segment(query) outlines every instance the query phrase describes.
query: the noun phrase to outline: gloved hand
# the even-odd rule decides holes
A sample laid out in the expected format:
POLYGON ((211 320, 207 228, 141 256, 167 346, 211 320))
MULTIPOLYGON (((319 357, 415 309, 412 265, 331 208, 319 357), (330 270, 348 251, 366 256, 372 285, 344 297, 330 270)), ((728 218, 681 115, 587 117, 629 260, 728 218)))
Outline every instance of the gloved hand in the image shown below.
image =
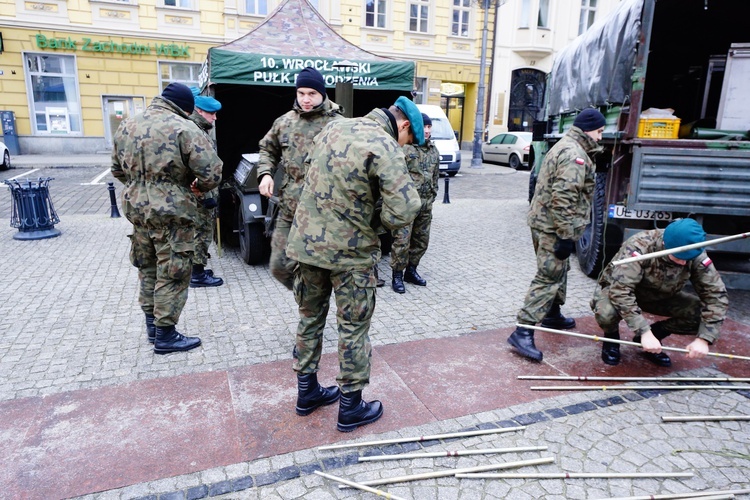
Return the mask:
POLYGON ((562 239, 558 237, 553 247, 555 257, 560 260, 566 260, 574 250, 575 244, 573 240, 569 239, 562 239))
POLYGON ((214 198, 206 198, 200 201, 203 207, 207 209, 211 209, 217 207, 218 203, 216 199, 214 198))

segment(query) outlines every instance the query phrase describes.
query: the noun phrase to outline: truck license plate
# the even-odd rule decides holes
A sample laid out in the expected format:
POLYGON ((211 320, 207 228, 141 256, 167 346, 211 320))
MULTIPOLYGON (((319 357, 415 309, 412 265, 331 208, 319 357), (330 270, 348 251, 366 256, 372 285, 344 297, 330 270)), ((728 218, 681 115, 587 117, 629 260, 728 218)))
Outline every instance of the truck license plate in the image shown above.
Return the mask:
POLYGON ((650 219, 664 221, 672 220, 672 215, 670 212, 647 210, 635 210, 629 209, 621 205, 610 205, 608 213, 608 218, 633 219, 650 219))

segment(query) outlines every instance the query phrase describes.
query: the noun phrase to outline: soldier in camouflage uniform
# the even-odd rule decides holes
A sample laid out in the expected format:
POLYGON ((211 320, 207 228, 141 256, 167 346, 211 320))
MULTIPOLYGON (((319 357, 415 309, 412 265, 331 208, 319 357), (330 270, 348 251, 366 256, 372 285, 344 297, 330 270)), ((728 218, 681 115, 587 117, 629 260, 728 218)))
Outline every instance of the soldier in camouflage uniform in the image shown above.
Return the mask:
POLYGON ((417 273, 417 268, 428 247, 432 217, 432 205, 437 196, 438 190, 440 156, 436 146, 430 139, 432 123, 430 118, 422 112, 424 127, 425 145, 406 144, 404 148, 408 169, 414 183, 420 195, 422 206, 413 223, 405 227, 392 231, 393 241, 391 251, 392 289, 398 293, 405 293, 404 281, 420 286, 426 286, 427 282, 417 273))
POLYGON ((297 77, 295 84, 297 97, 291 110, 275 120, 272 127, 260 142, 260 157, 258 165, 258 177, 260 193, 270 198, 274 193, 274 177, 278 169, 282 169, 283 175, 278 195, 279 201, 279 213, 275 223, 271 246, 270 269, 273 276, 291 291, 296 262, 288 258, 286 251, 287 240, 292 221, 304 183, 305 171, 304 162, 312 145, 312 139, 331 121, 342 117, 342 109, 327 97, 323 76, 316 69, 308 67, 302 70, 297 77))
POLYGON ((154 352, 158 354, 188 350, 200 345, 200 338, 182 336, 175 328, 187 298, 194 244, 195 220, 197 216, 197 200, 195 192, 206 192, 216 187, 220 181, 222 164, 206 136, 188 117, 194 106, 194 97, 187 86, 172 82, 160 96, 156 97, 145 111, 123 121, 115 133, 111 170, 115 178, 126 184, 123 193, 123 211, 133 226, 130 255, 131 263, 138 268, 140 287, 139 302, 145 314, 149 342, 154 342, 154 352))
MULTIPOLYGON (((689 358, 701 358, 708 354, 710 345, 717 341, 728 306, 727 292, 719 274, 706 254, 700 248, 616 266, 609 264, 602 275, 591 303, 597 322, 607 338, 619 340, 619 323, 622 318, 635 336, 632 341, 641 343, 644 355, 653 363, 666 367, 672 365, 669 356, 661 351, 661 341, 672 333, 698 336, 687 347, 689 358), (641 312, 646 312, 670 318, 649 325, 641 312), (698 296, 682 290, 689 279, 698 296)), ((694 219, 681 219, 673 222, 665 230, 657 229, 638 233, 624 242, 614 260, 650 253, 705 241, 705 232, 694 219)), ((617 365, 620 361, 619 344, 603 342, 602 359, 607 365, 617 365)))
MULTIPOLYGON (((218 204, 219 188, 215 188, 199 197, 198 216, 196 222, 195 247, 190 284, 190 288, 203 287, 214 287, 223 285, 223 279, 215 276, 212 270, 206 268, 209 256, 208 250, 213 240, 216 214, 218 204)), ((211 134, 216 118, 216 114, 221 108, 220 102, 213 97, 199 95, 199 89, 193 87, 191 90, 194 96, 195 107, 190 119, 204 132, 211 142, 215 144, 211 134)))
POLYGON ((381 222, 389 231, 412 223, 421 206, 420 198, 406 168, 402 146, 408 142, 424 143, 422 118, 415 104, 401 96, 391 108, 375 109, 363 118, 337 120, 327 125, 314 141, 304 187, 291 228, 287 250, 288 255, 299 262, 299 272, 295 277, 294 290, 300 313, 297 335, 298 360, 293 364, 298 380, 297 414, 307 415, 320 406, 333 403, 341 396, 337 428, 344 433, 379 419, 383 412, 380 401, 366 402, 361 398, 362 389, 369 383, 371 347, 369 336, 370 321, 375 307, 375 266, 381 254, 376 228, 381 222), (332 291, 335 296, 337 308, 339 363, 338 386, 324 388, 318 384, 317 375, 322 348, 322 339, 332 291), (375 204, 382 197, 380 220, 375 220, 375 204))
MULTIPOLYGON (((539 323, 548 328, 569 329, 575 327, 575 321, 564 317, 560 311, 560 306, 565 303, 568 259, 590 218, 591 203, 595 185, 594 176, 595 170, 594 155, 602 149, 597 144, 601 139, 605 124, 605 117, 597 110, 590 108, 580 112, 569 131, 549 150, 541 166, 527 221, 530 228, 537 261, 537 272, 526 295, 523 306, 517 316, 517 323, 531 325, 539 323)), ((541 361, 544 355, 535 347, 533 330, 518 326, 507 340, 522 355, 535 361, 541 361)))

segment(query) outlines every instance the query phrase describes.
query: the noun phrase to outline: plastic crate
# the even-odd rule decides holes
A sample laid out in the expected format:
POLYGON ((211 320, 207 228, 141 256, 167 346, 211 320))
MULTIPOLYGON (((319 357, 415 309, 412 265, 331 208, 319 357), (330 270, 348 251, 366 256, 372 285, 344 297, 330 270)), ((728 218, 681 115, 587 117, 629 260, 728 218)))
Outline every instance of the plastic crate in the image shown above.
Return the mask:
POLYGON ((677 139, 681 120, 678 118, 642 118, 639 120, 638 133, 638 137, 643 138, 668 139, 677 139))

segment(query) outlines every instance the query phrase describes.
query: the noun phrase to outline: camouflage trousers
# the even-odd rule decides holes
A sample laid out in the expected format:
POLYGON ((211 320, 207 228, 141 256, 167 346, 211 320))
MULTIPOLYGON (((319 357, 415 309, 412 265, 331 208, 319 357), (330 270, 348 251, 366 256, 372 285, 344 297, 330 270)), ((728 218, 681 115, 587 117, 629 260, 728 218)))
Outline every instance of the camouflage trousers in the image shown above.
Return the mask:
POLYGON ((391 251, 391 268, 395 271, 403 271, 409 265, 416 267, 418 266, 428 247, 429 242, 432 217, 431 207, 423 207, 418 214, 413 223, 402 228, 392 231, 393 241, 391 251))
POLYGON ((286 220, 279 216, 276 220, 275 226, 272 237, 270 262, 269 265, 271 273, 276 279, 286 287, 291 290, 293 289, 294 277, 294 271, 297 266, 297 262, 287 256, 286 249, 288 237, 291 227, 292 221, 286 220))
POLYGON ((139 271, 140 290, 139 295, 139 303, 144 313, 155 315, 154 325, 161 327, 176 325, 188 296, 188 287, 190 279, 194 245, 194 226, 162 228, 150 228, 134 225, 133 235, 129 235, 131 242, 130 261, 139 271))
POLYGON ((193 260, 193 264, 206 266, 207 264, 210 245, 214 238, 215 216, 215 209, 207 209, 199 207, 197 211, 199 216, 196 218, 195 235, 195 244, 193 260))
POLYGON ((302 374, 316 373, 319 368, 326 319, 329 309, 331 292, 334 293, 337 309, 339 374, 336 380, 342 392, 348 393, 361 390, 369 383, 371 366, 370 360, 372 349, 369 337, 371 318, 375 308, 375 290, 376 282, 373 269, 338 271, 333 271, 306 264, 300 263, 294 282, 294 295, 299 306, 300 318, 296 338, 298 357, 293 366, 294 370, 302 374))
POLYGON ((554 245, 557 237, 553 234, 531 229, 532 240, 537 259, 537 272, 531 283, 526 295, 523 306, 517 316, 517 322, 532 325, 540 323, 553 304, 564 305, 566 298, 567 274, 569 267, 568 259, 561 261, 554 256, 554 245))
MULTIPOLYGON (((697 335, 700 326, 702 305, 699 297, 683 291, 673 296, 663 296, 650 293, 639 293, 636 289, 636 302, 641 311, 669 318, 660 322, 666 332, 681 335, 697 335)), ((597 287, 590 304, 595 316, 596 321, 605 333, 617 332, 622 318, 609 299, 609 288, 597 287)), ((639 331, 633 331, 634 335, 642 335, 646 329, 639 331)))

